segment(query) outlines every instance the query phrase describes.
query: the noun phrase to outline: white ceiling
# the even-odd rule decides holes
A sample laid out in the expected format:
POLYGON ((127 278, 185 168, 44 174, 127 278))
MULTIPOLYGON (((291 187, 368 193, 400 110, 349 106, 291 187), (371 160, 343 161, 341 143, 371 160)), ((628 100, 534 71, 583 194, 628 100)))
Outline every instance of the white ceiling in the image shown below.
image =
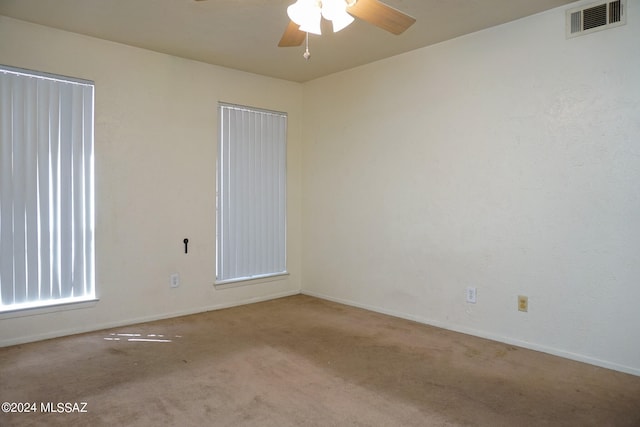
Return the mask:
POLYGON ((289 20, 285 10, 294 0, 19 0, 0 0, 0 14, 18 19, 208 63, 273 77, 302 82, 416 49, 573 2, 575 0, 383 0, 387 4, 416 18, 417 22, 402 35, 396 36, 367 23, 358 20, 339 33, 331 33, 329 26, 323 26, 323 36, 310 36, 311 61, 303 60, 304 47, 278 48, 277 44, 289 20))

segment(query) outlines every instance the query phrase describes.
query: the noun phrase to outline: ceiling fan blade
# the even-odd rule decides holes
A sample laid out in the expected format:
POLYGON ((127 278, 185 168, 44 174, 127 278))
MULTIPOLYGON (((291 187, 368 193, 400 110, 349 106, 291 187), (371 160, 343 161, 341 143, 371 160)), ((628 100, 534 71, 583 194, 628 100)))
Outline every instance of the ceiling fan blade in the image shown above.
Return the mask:
POLYGON ((300 46, 303 42, 305 38, 306 33, 299 30, 299 25, 292 21, 290 21, 278 45, 280 47, 287 47, 300 46))
POLYGON ((414 23, 416 19, 400 11, 377 0, 358 0, 355 4, 347 9, 347 12, 356 17, 390 32, 397 35, 402 33, 414 23))

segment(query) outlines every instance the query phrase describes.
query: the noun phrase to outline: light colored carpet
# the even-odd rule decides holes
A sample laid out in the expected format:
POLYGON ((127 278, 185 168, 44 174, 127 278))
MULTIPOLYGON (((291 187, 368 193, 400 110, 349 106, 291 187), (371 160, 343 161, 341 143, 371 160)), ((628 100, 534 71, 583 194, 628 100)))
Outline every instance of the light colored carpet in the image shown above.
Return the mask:
POLYGON ((527 350, 301 295, 234 308, 0 349, 0 401, 36 403, 38 413, 0 414, 0 426, 437 426, 640 426, 640 378, 527 350), (58 409, 57 403, 86 403, 86 413, 41 413, 42 404, 58 409))

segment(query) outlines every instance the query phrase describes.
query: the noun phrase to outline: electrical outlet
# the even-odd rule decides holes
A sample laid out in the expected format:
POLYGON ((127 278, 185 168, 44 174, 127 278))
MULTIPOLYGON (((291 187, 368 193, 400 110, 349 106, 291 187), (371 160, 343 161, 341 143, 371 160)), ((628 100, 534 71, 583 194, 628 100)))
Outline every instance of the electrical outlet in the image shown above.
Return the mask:
POLYGON ((476 302, 477 292, 477 288, 473 287, 467 287, 466 292, 466 299, 467 303, 471 303, 475 304, 476 302))
POLYGON ((180 285, 180 277, 178 273, 174 273, 170 275, 170 287, 175 288, 179 287, 180 285))
POLYGON ((518 298, 518 310, 522 312, 528 312, 528 297, 526 296, 519 295, 518 298))

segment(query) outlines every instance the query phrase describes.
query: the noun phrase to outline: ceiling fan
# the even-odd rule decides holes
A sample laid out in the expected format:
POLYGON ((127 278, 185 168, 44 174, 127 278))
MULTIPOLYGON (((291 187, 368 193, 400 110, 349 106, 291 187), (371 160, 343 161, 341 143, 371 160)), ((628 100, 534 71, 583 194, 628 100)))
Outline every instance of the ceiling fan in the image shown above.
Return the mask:
POLYGON ((308 37, 308 33, 320 34, 320 22, 323 17, 332 22, 334 33, 351 24, 355 17, 397 35, 401 34, 414 23, 416 19, 400 11, 377 0, 299 0, 287 8, 290 22, 277 46, 286 47, 300 46, 308 37))

